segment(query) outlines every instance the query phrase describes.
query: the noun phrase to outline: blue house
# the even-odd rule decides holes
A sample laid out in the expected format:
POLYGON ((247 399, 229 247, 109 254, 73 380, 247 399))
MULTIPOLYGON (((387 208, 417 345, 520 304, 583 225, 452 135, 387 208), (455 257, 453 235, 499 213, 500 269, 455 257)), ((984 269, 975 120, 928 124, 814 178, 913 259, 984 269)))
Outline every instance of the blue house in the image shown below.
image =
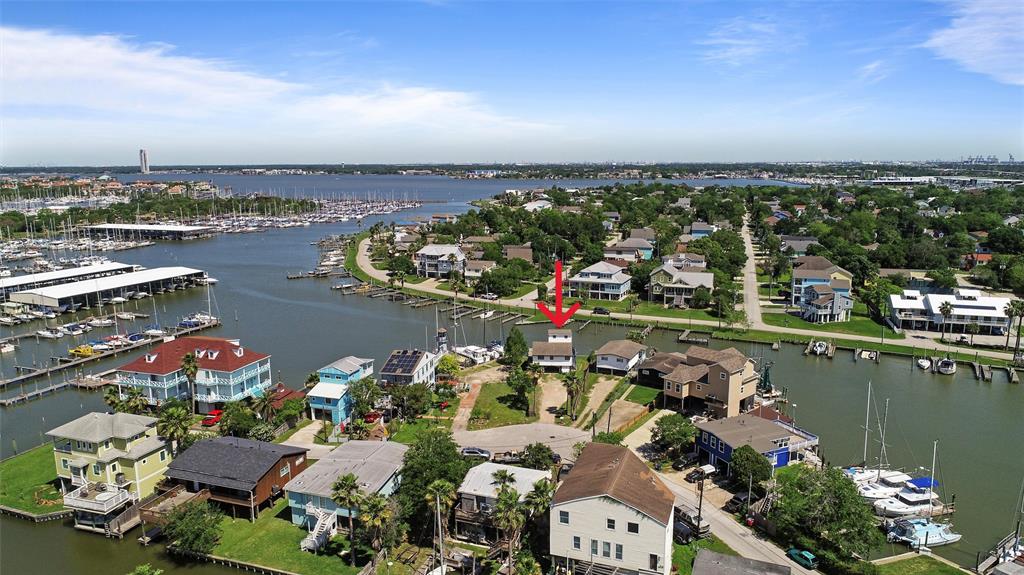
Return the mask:
POLYGON ((307 396, 310 407, 310 418, 316 420, 325 420, 329 418, 335 426, 346 421, 350 418, 352 404, 351 397, 348 391, 350 383, 373 375, 373 359, 365 359, 349 356, 338 360, 318 370, 320 382, 310 390, 307 396))
POLYGON ((749 414, 697 423, 698 435, 696 439, 697 449, 701 462, 715 465, 723 475, 729 475, 732 452, 746 444, 768 458, 774 468, 784 467, 792 460, 797 460, 799 452, 812 449, 818 444, 818 437, 781 420, 771 420, 749 414))
POLYGON ((700 221, 694 221, 691 225, 688 233, 692 236, 693 239, 697 239, 709 236, 718 230, 717 226, 700 221))

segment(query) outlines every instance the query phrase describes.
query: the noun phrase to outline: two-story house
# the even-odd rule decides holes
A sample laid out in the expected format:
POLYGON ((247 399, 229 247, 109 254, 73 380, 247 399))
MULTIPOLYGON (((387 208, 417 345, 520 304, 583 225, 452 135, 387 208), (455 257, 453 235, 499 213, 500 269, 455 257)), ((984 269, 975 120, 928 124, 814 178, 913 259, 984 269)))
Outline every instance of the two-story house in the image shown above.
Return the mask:
POLYGON ((853 280, 853 274, 843 268, 835 265, 826 258, 818 256, 804 256, 794 259, 791 284, 791 304, 799 306, 804 299, 803 290, 807 287, 814 285, 830 285, 833 280, 844 280, 850 285, 853 280))
POLYGON ((211 337, 189 336, 163 343, 131 362, 118 368, 117 379, 123 393, 126 387, 139 389, 150 405, 158 405, 170 399, 189 400, 192 395, 185 372, 182 368, 182 360, 188 354, 194 355, 198 368, 195 381, 195 398, 198 403, 198 411, 205 412, 228 401, 236 401, 261 395, 272 386, 270 360, 270 355, 243 348, 238 341, 211 337))
POLYGON ((398 488, 401 481, 400 472, 408 446, 397 442, 354 440, 340 445, 287 483, 284 487, 290 508, 292 522, 308 530, 309 534, 302 544, 302 549, 317 550, 337 531, 339 520, 343 520, 343 526, 347 526, 347 517, 358 517, 358 509, 351 509, 338 505, 332 498, 334 483, 341 477, 350 473, 356 476, 360 489, 364 495, 379 494, 389 498, 398 488))
POLYGON ((632 278, 620 267, 611 263, 602 261, 587 267, 567 280, 565 290, 567 296, 596 300, 603 300, 620 301, 628 295, 632 278))
POLYGON ((807 255, 808 248, 812 245, 818 244, 817 238, 813 236, 780 235, 779 238, 781 243, 780 245, 782 252, 788 252, 792 250, 792 257, 794 258, 807 255))
POLYGON ((979 326, 980 334, 1003 334, 1012 328, 1012 317, 1007 315, 1007 307, 1011 301, 1009 298, 988 296, 975 289, 957 289, 954 294, 923 294, 914 290, 905 290, 900 294, 890 295, 890 309, 893 322, 902 328, 936 330, 940 331, 964 333, 968 324, 975 324, 979 326), (943 305, 949 303, 951 313, 947 316, 942 314, 943 305))
POLYGON ((533 342, 530 349, 530 357, 532 362, 547 370, 555 370, 566 374, 575 367, 576 361, 571 329, 552 329, 548 331, 547 341, 533 342))
POLYGON ((690 235, 694 239, 698 239, 709 236, 719 230, 718 226, 701 221, 694 221, 688 229, 684 228, 684 232, 690 235))
POLYGON ((384 363, 380 370, 380 380, 383 385, 402 385, 421 384, 432 386, 436 383, 436 368, 442 355, 423 350, 413 349, 394 350, 384 363))
POLYGON ((307 393, 310 409, 310 418, 316 420, 329 420, 335 425, 348 420, 350 416, 352 400, 348 392, 350 383, 373 375, 374 360, 360 358, 353 356, 347 356, 318 369, 319 382, 307 393))
POLYGON ((506 471, 514 478, 509 487, 515 489, 522 501, 538 481, 550 481, 550 473, 545 470, 539 470, 494 463, 484 462, 470 469, 457 491, 457 502, 454 510, 455 536, 481 544, 486 544, 497 540, 499 532, 492 520, 498 495, 498 484, 494 477, 497 471, 506 471))
POLYGON ((783 467, 798 458, 800 452, 814 449, 818 444, 818 437, 783 420, 769 420, 750 413, 695 424, 698 430, 696 446, 702 462, 717 466, 724 474, 729 476, 732 451, 746 445, 764 455, 775 468, 783 467))
POLYGON ((123 413, 105 413, 93 412, 51 430, 46 434, 52 438, 55 466, 64 496, 64 505, 75 512, 75 526, 81 529, 118 534, 135 525, 118 519, 128 508, 154 492, 156 484, 162 479, 172 457, 171 446, 156 434, 157 418, 123 413))
POLYGON ((716 350, 694 345, 685 352, 686 359, 663 377, 663 391, 666 407, 671 405, 670 399, 677 399, 680 411, 709 411, 716 417, 728 417, 740 414, 752 407, 759 377, 755 370, 753 361, 734 348, 716 350))
POLYGON ((612 373, 624 374, 634 369, 647 357, 647 346, 628 340, 610 340, 595 351, 596 358, 595 369, 599 372, 603 370, 612 373))
POLYGON ((850 282, 845 279, 833 279, 827 284, 814 284, 804 287, 802 291, 802 299, 800 303, 800 314, 804 320, 814 323, 822 323, 841 322, 849 320, 855 303, 850 293, 850 282))
POLYGON ((631 262, 643 260, 649 260, 653 257, 654 249, 654 245, 650 242, 641 238, 628 238, 610 246, 603 248, 604 259, 619 259, 631 262))
POLYGON ((418 275, 423 277, 438 278, 449 277, 452 271, 460 273, 464 272, 466 257, 462 250, 457 245, 443 244, 428 244, 415 253, 415 261, 418 275))
POLYGON ((714 274, 707 271, 705 267, 677 267, 670 263, 666 263, 651 272, 649 277, 648 292, 649 298, 653 301, 660 300, 663 304, 678 307, 687 307, 695 291, 700 288, 704 288, 710 292, 714 287, 714 274))
POLYGON ((672 540, 674 520, 674 495, 656 474, 638 457, 625 447, 591 442, 585 447, 573 468, 554 494, 550 507, 550 551, 554 565, 574 573, 617 573, 623 575, 669 575, 672 567, 672 540))

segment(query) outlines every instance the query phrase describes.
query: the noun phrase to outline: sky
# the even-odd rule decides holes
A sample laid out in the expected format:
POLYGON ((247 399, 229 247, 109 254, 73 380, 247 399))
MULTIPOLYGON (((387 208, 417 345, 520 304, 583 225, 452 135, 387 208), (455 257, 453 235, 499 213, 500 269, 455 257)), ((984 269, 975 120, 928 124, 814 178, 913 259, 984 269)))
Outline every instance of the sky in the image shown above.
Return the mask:
POLYGON ((0 165, 131 165, 145 147, 152 164, 376 163, 653 161, 700 162, 957 159, 969 155, 1024 156, 1024 3, 1018 0, 738 2, 340 2, 4 2, 0 8, 0 165))

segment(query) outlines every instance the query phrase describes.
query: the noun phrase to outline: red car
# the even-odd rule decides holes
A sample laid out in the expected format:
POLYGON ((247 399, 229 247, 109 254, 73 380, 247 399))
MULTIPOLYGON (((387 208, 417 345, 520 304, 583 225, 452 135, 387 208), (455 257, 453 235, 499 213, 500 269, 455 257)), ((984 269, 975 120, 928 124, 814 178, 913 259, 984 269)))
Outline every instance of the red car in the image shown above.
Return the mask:
POLYGON ((441 410, 447 409, 450 404, 446 401, 442 401, 437 404, 437 407, 441 410))
POLYGON ((364 417, 364 421, 367 423, 374 423, 383 416, 378 412, 368 412, 364 417))
POLYGON ((221 419, 223 414, 223 410, 211 410, 201 422, 202 426, 209 427, 213 426, 218 424, 221 419))

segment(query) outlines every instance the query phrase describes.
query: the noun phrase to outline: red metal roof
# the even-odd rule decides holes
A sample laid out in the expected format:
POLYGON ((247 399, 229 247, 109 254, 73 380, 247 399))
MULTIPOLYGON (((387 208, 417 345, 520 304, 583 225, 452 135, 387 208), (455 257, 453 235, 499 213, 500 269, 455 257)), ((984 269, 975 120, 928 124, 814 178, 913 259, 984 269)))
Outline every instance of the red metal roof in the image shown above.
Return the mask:
POLYGON ((159 375, 172 373, 180 369, 182 358, 189 353, 196 353, 198 368, 224 372, 231 372, 271 356, 246 349, 226 339, 200 336, 190 336, 163 343, 128 364, 121 366, 118 370, 159 375))

